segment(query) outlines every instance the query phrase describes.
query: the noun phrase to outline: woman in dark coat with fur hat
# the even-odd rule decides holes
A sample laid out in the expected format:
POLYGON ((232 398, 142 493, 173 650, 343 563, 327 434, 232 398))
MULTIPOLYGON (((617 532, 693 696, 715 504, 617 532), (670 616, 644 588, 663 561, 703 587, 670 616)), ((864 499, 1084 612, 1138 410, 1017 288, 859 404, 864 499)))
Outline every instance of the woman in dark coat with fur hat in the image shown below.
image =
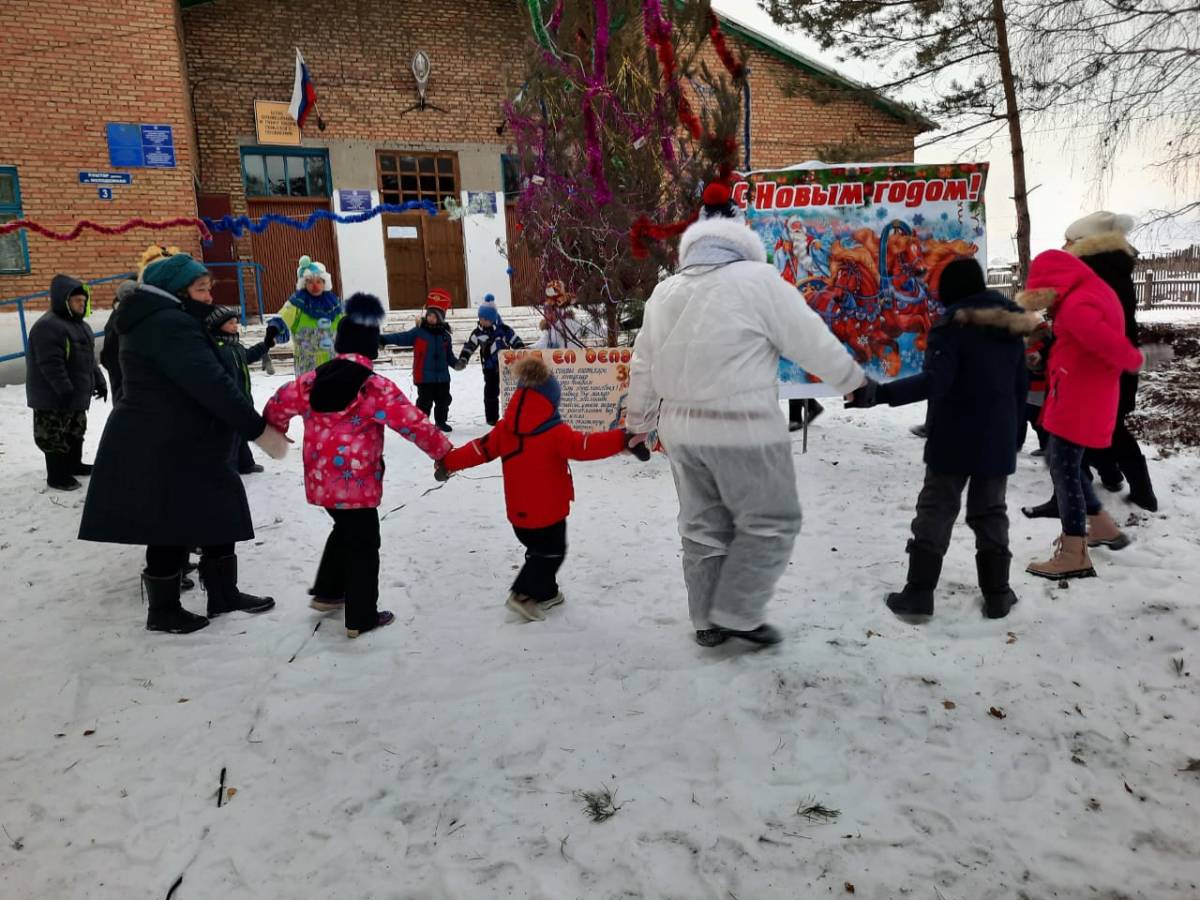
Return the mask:
POLYGON ((206 627, 209 619, 186 611, 180 605, 181 571, 187 560, 188 548, 201 547, 200 577, 207 593, 208 617, 234 611, 263 612, 273 607, 275 601, 241 593, 237 587, 237 563, 233 544, 254 537, 245 491, 229 457, 235 433, 260 445, 269 455, 278 458, 286 454, 287 438, 265 424, 224 368, 203 321, 212 309, 211 279, 205 267, 184 253, 166 256, 146 266, 136 291, 123 300, 111 323, 120 336, 120 365, 124 378, 124 398, 110 415, 100 442, 78 537, 89 541, 147 545, 146 566, 141 578, 149 604, 147 629, 182 634, 206 627))

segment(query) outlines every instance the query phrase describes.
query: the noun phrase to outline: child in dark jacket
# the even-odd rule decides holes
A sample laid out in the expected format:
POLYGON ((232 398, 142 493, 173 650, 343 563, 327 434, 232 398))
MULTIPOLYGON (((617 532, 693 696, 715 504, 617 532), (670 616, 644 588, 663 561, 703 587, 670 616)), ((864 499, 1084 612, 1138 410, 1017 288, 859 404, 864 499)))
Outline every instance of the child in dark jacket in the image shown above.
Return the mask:
POLYGON ((523 348, 525 344, 510 326, 502 321, 495 306, 485 302, 479 309, 478 324, 461 350, 454 368, 459 371, 465 369, 473 353, 478 349, 484 376, 484 396, 485 418, 489 426, 495 426, 499 419, 499 359, 501 350, 523 348))
POLYGON ((529 356, 514 365, 518 385, 499 424, 488 434, 448 453, 435 470, 439 480, 446 480, 451 473, 499 459, 502 463, 507 514, 518 540, 526 547, 525 563, 512 586, 505 605, 528 621, 543 621, 545 610, 565 602, 555 577, 566 556, 566 520, 575 494, 568 460, 595 460, 611 457, 627 449, 644 459, 649 457, 643 444, 621 429, 588 433, 579 433, 561 420, 558 409, 562 389, 540 356, 529 356))
POLYGON ((27 406, 33 410, 34 441, 45 457, 48 487, 58 490, 76 490, 81 486, 74 476, 91 474, 92 466, 82 463, 82 448, 87 425, 87 412, 93 398, 107 399, 107 385, 97 363, 92 328, 84 321, 91 311, 90 290, 82 281, 60 273, 53 278, 50 289, 51 307, 29 330, 26 360, 26 384, 27 406))
MULTIPOLYGON (((248 348, 240 343, 239 309, 230 307, 215 307, 205 322, 215 343, 221 360, 247 398, 253 403, 249 366, 263 359, 276 343, 282 323, 272 319, 267 327, 264 340, 248 348)), ((247 442, 238 438, 233 453, 235 468, 242 475, 264 472, 263 467, 255 462, 247 442)))
POLYGON ((451 329, 445 318, 452 302, 451 294, 443 289, 436 288, 429 292, 424 313, 414 328, 402 332, 380 335, 381 346, 413 347, 413 378, 417 391, 417 408, 427 416, 433 411, 436 424, 444 433, 454 430, 448 423, 448 413, 452 400, 450 389, 450 370, 453 358, 451 329))
POLYGON ((381 302, 373 295, 357 294, 348 299, 335 337, 336 358, 282 387, 267 404, 263 418, 283 432, 293 416, 303 416, 305 484, 308 503, 324 508, 334 522, 311 592, 313 609, 328 611, 344 607, 348 637, 392 623, 394 614, 377 609, 380 538, 378 508, 382 499, 384 468, 383 451, 385 426, 403 435, 436 462, 452 449, 449 442, 391 381, 373 372, 373 362, 379 351, 379 328, 386 316, 381 302))
POLYGON ((987 618, 1003 618, 1018 600, 1010 588, 1009 525, 1006 508, 1007 477, 1015 471, 1017 451, 1025 440, 1027 388, 1024 338, 1038 326, 1040 317, 1022 310, 999 293, 987 290, 982 268, 972 259, 959 259, 945 267, 939 288, 946 313, 930 332, 924 370, 919 374, 885 384, 869 383, 855 392, 848 406, 864 408, 883 401, 893 406, 929 400, 928 429, 925 452, 926 474, 908 544, 909 566, 905 589, 887 596, 887 606, 898 615, 933 615, 934 595, 965 487, 967 491, 967 524, 975 532, 977 572, 987 618))

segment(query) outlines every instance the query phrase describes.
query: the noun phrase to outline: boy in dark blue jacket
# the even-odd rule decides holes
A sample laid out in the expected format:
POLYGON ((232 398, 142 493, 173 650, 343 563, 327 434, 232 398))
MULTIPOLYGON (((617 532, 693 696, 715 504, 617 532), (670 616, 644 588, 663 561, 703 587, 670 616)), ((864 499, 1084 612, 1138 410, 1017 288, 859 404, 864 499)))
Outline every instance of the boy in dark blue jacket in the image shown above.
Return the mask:
POLYGON ((449 292, 439 287, 429 291, 424 314, 415 327, 406 331, 381 335, 379 344, 413 348, 413 380, 417 390, 416 406, 428 417, 433 409, 435 425, 444 432, 452 432, 453 428, 448 423, 448 412, 452 399, 450 388, 450 369, 453 359, 451 329, 445 318, 452 302, 449 292))
POLYGON ((484 375, 484 396, 485 416, 488 426, 495 426, 499 420, 499 352, 508 349, 519 349, 526 346, 513 329, 502 321, 495 306, 485 302, 479 309, 478 324, 461 350, 454 368, 459 371, 465 369, 473 353, 478 348, 484 375))
POLYGON ((1003 618, 1017 600, 1009 585, 1008 521, 1006 503, 1007 477, 1015 472, 1017 452, 1025 439, 1027 382, 1024 338, 1040 324, 1036 314, 1026 312, 999 293, 987 289, 982 268, 972 259, 959 259, 947 266, 940 281, 940 298, 947 312, 931 331, 922 373, 885 384, 868 383, 856 391, 846 406, 864 408, 883 402, 895 407, 928 399, 929 407, 925 456, 926 474, 908 544, 909 566, 906 588, 887 597, 887 605, 898 615, 931 615, 943 561, 961 503, 962 491, 967 488, 967 523, 975 533, 977 572, 987 618, 1003 618))

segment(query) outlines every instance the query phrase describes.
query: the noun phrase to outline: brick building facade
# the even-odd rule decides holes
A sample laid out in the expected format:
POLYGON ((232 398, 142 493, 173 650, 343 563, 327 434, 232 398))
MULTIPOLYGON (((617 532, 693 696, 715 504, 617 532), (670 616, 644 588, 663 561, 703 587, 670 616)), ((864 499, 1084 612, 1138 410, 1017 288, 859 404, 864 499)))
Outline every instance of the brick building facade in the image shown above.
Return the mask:
MULTIPOLYGON (((0 36, 0 58, 17 58, 29 80, 0 84, 0 165, 17 168, 24 215, 61 226, 84 216, 112 223, 132 216, 215 215, 305 214, 319 208, 339 209, 351 190, 375 203, 419 196, 485 204, 458 222, 413 215, 297 233, 283 227, 205 250, 206 258, 253 260, 265 266, 264 307, 273 310, 285 299, 300 252, 311 252, 336 271, 340 291, 371 290, 402 308, 420 300, 424 282, 453 284, 458 305, 476 304, 486 291, 512 302, 505 252, 510 232, 504 213, 504 136, 500 104, 519 87, 530 30, 524 5, 511 0, 481 0, 470 5, 434 0, 421 5, 404 0, 331 6, 310 0, 89 0, 66 11, 17 0, 16 30, 0 36), (78 171, 110 170, 104 128, 107 121, 170 123, 176 130, 176 168, 132 171, 134 181, 103 202, 94 187, 78 183, 78 171), (299 148, 261 144, 256 136, 254 101, 287 101, 291 94, 296 46, 303 52, 318 93, 323 131, 310 115, 299 148), (432 62, 425 107, 421 109, 410 64, 418 49, 432 62), (78 6, 128 36, 94 41, 94 25, 78 6)), ((853 90, 845 80, 771 39, 732 22, 724 22, 729 39, 749 52, 751 166, 759 169, 813 159, 821 147, 849 139, 889 147, 888 159, 911 160, 913 137, 928 125, 901 108, 853 90)), ((55 270, 93 277, 125 271, 153 236, 141 231, 125 237, 89 237, 64 245, 29 235, 29 275, 0 274, 0 299, 43 288, 55 270)), ((183 229, 162 238, 197 250, 196 234, 183 229)))

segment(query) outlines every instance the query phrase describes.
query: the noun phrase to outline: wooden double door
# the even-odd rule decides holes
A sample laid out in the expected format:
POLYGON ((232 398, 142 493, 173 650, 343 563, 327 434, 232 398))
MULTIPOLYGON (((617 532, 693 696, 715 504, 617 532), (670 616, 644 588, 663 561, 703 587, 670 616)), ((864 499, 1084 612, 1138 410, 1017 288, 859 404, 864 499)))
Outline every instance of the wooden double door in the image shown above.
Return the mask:
POLYGON ((383 215, 384 247, 388 284, 388 301, 390 309, 419 309, 424 307, 428 292, 434 288, 443 288, 451 294, 454 308, 466 308, 468 302, 462 221, 450 219, 444 211, 435 216, 419 213, 387 214, 383 215))

